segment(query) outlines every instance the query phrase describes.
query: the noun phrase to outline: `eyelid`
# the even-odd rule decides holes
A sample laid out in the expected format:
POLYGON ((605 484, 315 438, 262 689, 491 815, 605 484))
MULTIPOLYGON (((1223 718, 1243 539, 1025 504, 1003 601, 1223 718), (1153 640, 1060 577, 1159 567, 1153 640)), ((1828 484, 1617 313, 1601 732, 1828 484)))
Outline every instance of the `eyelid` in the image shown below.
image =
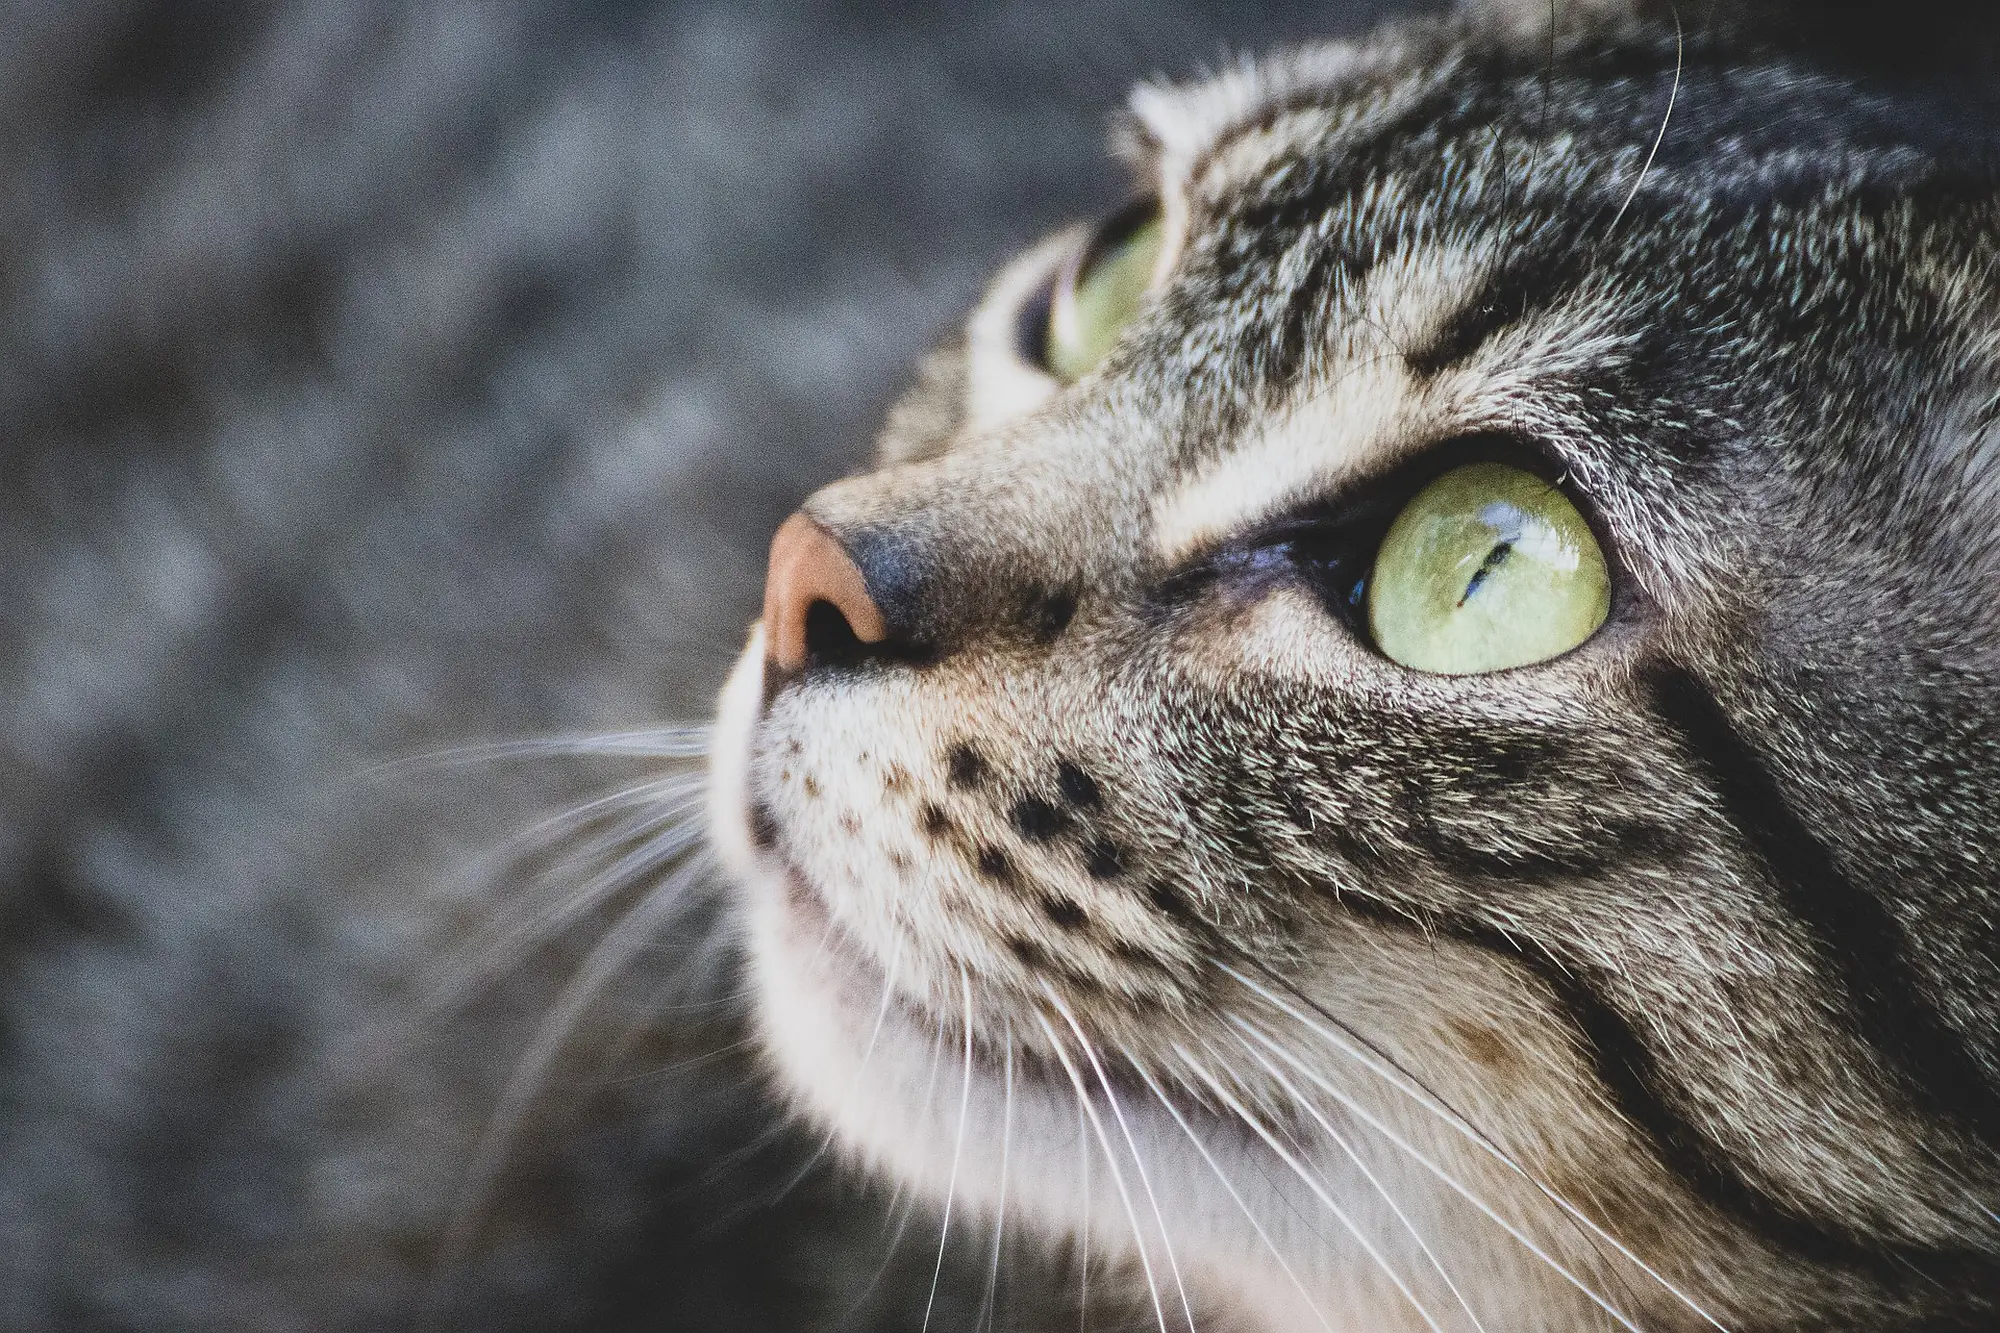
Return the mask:
POLYGON ((963 430, 974 432, 989 429, 1031 411, 1060 389, 1056 381, 1022 353, 1019 345, 1021 312, 1051 280, 1075 247, 1084 243, 1086 231, 1080 226, 1056 231, 1018 255, 995 274, 964 326, 967 361, 963 430))
POLYGON ((1018 308, 1014 321, 1014 351, 1021 361, 1045 373, 1049 370, 1046 351, 1047 333, 1052 314, 1056 289, 1062 278, 1063 266, 1059 265, 1050 270, 1018 308))
POLYGON ((1543 477, 1575 506, 1596 537, 1617 582, 1615 549, 1589 497, 1571 484, 1572 470, 1542 445, 1528 437, 1504 432, 1484 432, 1447 438, 1402 459, 1384 470, 1350 479, 1336 491, 1267 516, 1239 532, 1212 542, 1180 559, 1166 578, 1178 578, 1185 572, 1238 558, 1241 552, 1272 546, 1316 532, 1352 533, 1358 541, 1371 535, 1377 542, 1400 511, 1429 482, 1455 468, 1477 462, 1498 462, 1543 477))

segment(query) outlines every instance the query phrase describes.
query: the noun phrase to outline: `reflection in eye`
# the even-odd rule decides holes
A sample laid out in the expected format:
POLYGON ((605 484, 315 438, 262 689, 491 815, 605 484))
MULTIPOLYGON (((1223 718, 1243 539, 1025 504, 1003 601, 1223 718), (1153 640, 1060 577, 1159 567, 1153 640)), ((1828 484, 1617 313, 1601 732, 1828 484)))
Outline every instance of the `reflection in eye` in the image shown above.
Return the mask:
POLYGON ((1160 255, 1163 235, 1158 213, 1151 204, 1115 219, 1109 230, 1062 275, 1052 299, 1044 353, 1047 369, 1065 384, 1076 381, 1100 363, 1114 345, 1120 333, 1144 305, 1160 255))
POLYGON ((1367 591, 1369 629, 1383 654, 1412 669, 1445 674, 1472 674, 1529 665, 1563 654, 1588 639, 1609 615, 1610 583, 1604 556, 1582 515, 1560 490, 1534 473, 1497 463, 1476 463, 1453 469, 1420 490, 1394 519, 1377 552, 1367 591))

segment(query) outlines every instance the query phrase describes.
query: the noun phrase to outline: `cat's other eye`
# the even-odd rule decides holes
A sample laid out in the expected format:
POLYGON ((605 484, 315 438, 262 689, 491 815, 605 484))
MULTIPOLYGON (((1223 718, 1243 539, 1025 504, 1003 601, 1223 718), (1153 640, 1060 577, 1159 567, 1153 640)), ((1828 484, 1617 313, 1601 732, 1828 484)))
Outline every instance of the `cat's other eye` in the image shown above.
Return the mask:
POLYGON ((1047 322, 1041 350, 1044 367, 1062 383, 1073 383, 1098 365, 1111 350, 1121 332, 1140 311, 1149 292, 1163 244, 1163 231, 1156 202, 1144 199, 1121 211, 1104 225, 1086 248, 1061 272, 1049 300, 1047 322))
POLYGON ((1476 462, 1450 469, 1415 493, 1392 521, 1376 552, 1365 593, 1367 627, 1381 653, 1405 667, 1439 674, 1474 674, 1530 665, 1558 656, 1589 639, 1609 615, 1611 582, 1604 555, 1586 520, 1560 488, 1536 473, 1497 462, 1476 462))

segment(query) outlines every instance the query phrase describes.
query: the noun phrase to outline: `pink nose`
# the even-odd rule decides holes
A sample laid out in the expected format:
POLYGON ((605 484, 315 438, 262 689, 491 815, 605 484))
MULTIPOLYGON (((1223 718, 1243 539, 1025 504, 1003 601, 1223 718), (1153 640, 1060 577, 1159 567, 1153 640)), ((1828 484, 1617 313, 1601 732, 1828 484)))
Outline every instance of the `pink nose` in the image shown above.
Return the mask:
POLYGON ((793 513, 772 538, 763 610, 768 664, 784 672, 796 671, 808 658, 808 621, 814 607, 823 604, 837 612, 856 639, 865 644, 881 643, 888 635, 882 613, 868 591, 862 572, 837 539, 802 512, 793 513))

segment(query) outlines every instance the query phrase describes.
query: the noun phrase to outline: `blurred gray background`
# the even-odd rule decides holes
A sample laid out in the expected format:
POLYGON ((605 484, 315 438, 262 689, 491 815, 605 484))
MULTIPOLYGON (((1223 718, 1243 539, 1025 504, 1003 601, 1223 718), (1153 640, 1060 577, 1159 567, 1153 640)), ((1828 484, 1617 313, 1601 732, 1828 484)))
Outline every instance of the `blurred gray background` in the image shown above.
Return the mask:
MULTIPOLYGON (((1393 3, 750 4, 68 0, 0 5, 0 1016, 0 1324, 10 1328, 407 1327, 424 1296, 467 1161, 511 1071, 594 936, 586 920, 439 1017, 420 998, 462 939, 538 874, 486 856, 520 828, 635 772, 553 762, 381 775, 379 761, 492 738, 598 732, 701 717, 756 605, 769 532, 811 488, 854 467, 917 353, 952 328, 994 266, 1045 229, 1116 204, 1126 184, 1104 154, 1106 120, 1135 78, 1182 76, 1283 39, 1357 32, 1393 3)), ((517 1142, 435 1307, 444 1327, 835 1328, 914 1327, 906 1276, 927 1280, 936 1225, 920 1218, 887 1279, 861 1294, 888 1247, 878 1197, 818 1167, 777 1200, 816 1144, 775 1119, 735 1038, 726 963, 701 946, 697 911, 579 1026, 576 1061, 517 1142)), ((969 1327, 978 1294, 952 1288, 941 1327, 969 1327)), ((1032 1323, 1039 1298, 1018 1281, 1000 1305, 1032 1323)))

